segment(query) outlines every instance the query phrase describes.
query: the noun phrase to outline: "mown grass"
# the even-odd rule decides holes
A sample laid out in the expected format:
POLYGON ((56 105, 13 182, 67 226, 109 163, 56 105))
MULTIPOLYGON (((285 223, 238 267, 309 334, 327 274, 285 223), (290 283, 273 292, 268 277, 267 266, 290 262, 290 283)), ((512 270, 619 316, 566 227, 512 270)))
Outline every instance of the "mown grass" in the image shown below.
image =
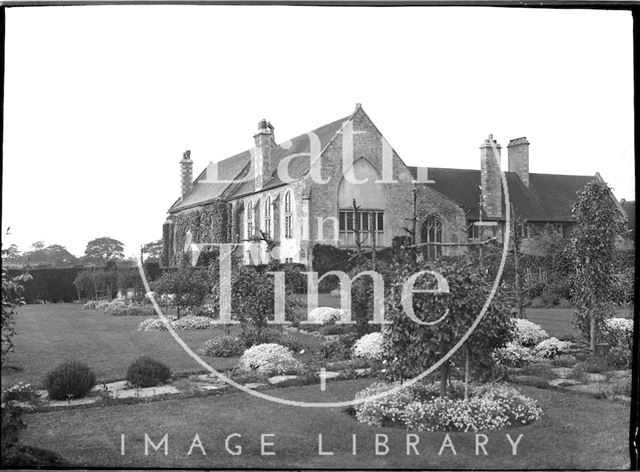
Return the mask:
MULTIPOLYGON (((274 403, 233 391, 222 395, 142 404, 31 414, 26 417, 29 426, 24 435, 24 444, 36 444, 57 452, 79 467, 257 468, 416 468, 519 469, 528 468, 619 469, 628 467, 628 405, 557 391, 520 387, 524 393, 536 399, 544 410, 544 418, 532 424, 488 434, 487 456, 475 454, 475 434, 454 432, 450 436, 458 455, 453 455, 449 449, 438 455, 445 433, 419 433, 419 456, 406 454, 406 432, 400 429, 371 427, 357 422, 342 408, 300 408, 274 403), (151 450, 147 457, 144 453, 145 432, 156 443, 168 433, 168 455, 151 450), (375 456, 374 442, 376 434, 388 434, 389 454, 375 456), (225 450, 225 438, 233 433, 241 434, 230 442, 242 445, 242 454, 234 457, 225 450), (275 452, 276 456, 261 456, 260 434, 274 434, 266 440, 275 444, 266 449, 275 452), (505 432, 515 439, 522 433, 517 455, 513 456, 505 432), (197 433, 208 455, 197 448, 188 456, 188 450, 197 433), (323 451, 331 451, 334 455, 318 455, 318 434, 323 434, 323 451), (357 434, 357 455, 352 455, 352 434, 357 434), (120 455, 121 434, 125 434, 125 455, 120 455)), ((343 401, 351 398, 372 380, 329 382, 324 392, 317 385, 271 390, 267 392, 287 399, 311 401, 343 401)))

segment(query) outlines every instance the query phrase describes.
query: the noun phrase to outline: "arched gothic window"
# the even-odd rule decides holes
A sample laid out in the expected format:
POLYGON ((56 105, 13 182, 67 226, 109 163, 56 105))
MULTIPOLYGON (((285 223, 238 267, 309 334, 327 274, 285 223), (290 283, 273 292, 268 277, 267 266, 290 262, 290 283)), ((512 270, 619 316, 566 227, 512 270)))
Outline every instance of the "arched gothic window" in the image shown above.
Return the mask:
MULTIPOLYGON (((442 243, 443 237, 442 221, 438 217, 432 216, 424 221, 421 232, 421 243, 442 243)), ((433 261, 439 258, 442 254, 442 245, 428 244, 426 247, 426 257, 428 261, 433 261)))
POLYGON ((292 212, 291 195, 291 191, 286 191, 284 198, 284 234, 285 238, 292 238, 292 212))
POLYGON ((253 202, 249 201, 247 205, 246 215, 247 223, 247 238, 245 239, 251 239, 254 235, 254 215, 253 202))
POLYGON ((267 196, 265 200, 264 217, 264 231, 267 238, 271 238, 271 197, 267 196))

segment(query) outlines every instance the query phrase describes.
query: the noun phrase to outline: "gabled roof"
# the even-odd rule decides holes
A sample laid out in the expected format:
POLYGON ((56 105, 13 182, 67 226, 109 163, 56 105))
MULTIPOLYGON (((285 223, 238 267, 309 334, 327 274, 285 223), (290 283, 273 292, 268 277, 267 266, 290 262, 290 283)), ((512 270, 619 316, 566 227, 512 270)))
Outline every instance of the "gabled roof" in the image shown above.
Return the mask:
MULTIPOLYGON (((510 201, 515 210, 517 215, 529 221, 550 221, 565 222, 572 221, 571 207, 577 200, 577 192, 590 182, 596 179, 596 176, 587 176, 529 173, 530 184, 528 188, 523 184, 517 174, 513 172, 506 172, 506 179, 509 192, 510 201)), ((428 168, 428 176, 434 183, 424 184, 443 194, 464 208, 468 219, 477 219, 480 199, 481 171, 468 169, 428 168)), ((416 176, 416 167, 410 167, 411 172, 416 176)), ((487 217, 483 211, 483 219, 487 217)))
MULTIPOLYGON (((178 211, 211 202, 219 198, 234 198, 255 192, 255 183, 253 179, 238 183, 207 183, 207 168, 195 180, 192 188, 182 199, 178 199, 169 210, 170 214, 178 211)), ((264 184, 261 190, 277 187, 284 184, 280 179, 277 173, 277 165, 284 157, 302 153, 310 153, 310 141, 309 134, 315 134, 320 142, 320 151, 324 150, 335 137, 346 121, 350 120, 353 115, 340 119, 281 143, 272 150, 273 169, 271 178, 264 184)), ((223 180, 239 180, 250 171, 251 151, 250 149, 218 162, 218 179, 223 180)), ((310 159, 308 155, 294 157, 288 165, 288 171, 291 178, 295 180, 301 179, 308 171, 310 167, 310 159)))

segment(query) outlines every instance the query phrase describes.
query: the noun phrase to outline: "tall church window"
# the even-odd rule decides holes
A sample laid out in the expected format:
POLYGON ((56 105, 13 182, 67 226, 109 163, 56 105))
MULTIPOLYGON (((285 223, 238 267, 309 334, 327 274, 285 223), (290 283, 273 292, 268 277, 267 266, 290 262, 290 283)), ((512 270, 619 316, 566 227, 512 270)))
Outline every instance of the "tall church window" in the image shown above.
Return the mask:
POLYGON ((358 235, 362 246, 372 246, 372 232, 374 234, 376 246, 380 246, 383 240, 384 230, 384 212, 379 210, 358 210, 357 214, 354 210, 339 210, 339 237, 341 246, 348 247, 357 247, 356 240, 358 235))
POLYGON ((251 239, 254 235, 254 215, 253 202, 249 201, 247 205, 246 217, 247 219, 247 239, 251 239))
POLYGON ((268 195, 265 201, 264 216, 264 231, 267 238, 271 238, 271 197, 268 195))
MULTIPOLYGON (((442 222, 438 217, 433 216, 426 219, 423 224, 421 239, 422 243, 442 243, 443 230, 442 227, 442 222)), ((438 259, 442 254, 442 246, 437 244, 426 244, 426 259, 432 261, 438 259)))
POLYGON ((291 191, 286 191, 284 199, 284 228, 285 238, 292 238, 292 212, 291 195, 291 191))

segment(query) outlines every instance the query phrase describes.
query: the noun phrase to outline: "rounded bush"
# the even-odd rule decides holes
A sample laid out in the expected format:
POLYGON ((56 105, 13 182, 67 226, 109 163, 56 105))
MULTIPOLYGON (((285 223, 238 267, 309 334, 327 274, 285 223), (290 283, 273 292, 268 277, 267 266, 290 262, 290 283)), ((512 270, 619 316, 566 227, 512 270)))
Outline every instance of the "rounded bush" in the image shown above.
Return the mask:
POLYGON ((549 337, 548 333, 537 324, 525 319, 515 319, 516 327, 516 339, 522 346, 531 347, 536 345, 549 337))
POLYGON ((540 357, 552 359, 558 356, 563 355, 568 353, 573 343, 566 341, 561 341, 554 337, 547 339, 542 341, 535 346, 533 350, 535 356, 540 357))
MULTIPOLYGON (((174 330, 206 329, 215 328, 216 324, 211 318, 199 316, 184 316, 176 320, 170 320, 170 324, 174 330)), ((137 328, 137 331, 166 331, 167 329, 163 321, 159 318, 149 318, 140 322, 137 328)))
POLYGON ((507 367, 522 367, 532 360, 533 357, 530 349, 522 346, 515 342, 510 342, 504 347, 496 350, 493 355, 494 359, 500 364, 507 367))
POLYGON ((384 335, 380 332, 373 332, 366 335, 357 340, 353 347, 355 356, 373 360, 381 360, 384 353, 384 348, 383 344, 384 340, 384 335))
POLYGON ((96 385, 96 377, 94 372, 84 363, 77 361, 69 361, 59 365, 47 374, 44 381, 44 385, 51 399, 62 400, 83 398, 96 385))
POLYGON ((334 308, 326 307, 319 307, 309 312, 308 317, 307 316, 309 322, 326 326, 335 324, 342 319, 344 312, 343 310, 334 308))
POLYGON ((211 339, 203 342, 196 352, 201 355, 216 357, 229 357, 238 356, 243 354, 244 344, 240 338, 228 336, 223 336, 225 337, 211 339))
POLYGON ((129 366, 127 370, 127 380, 133 385, 140 388, 156 386, 167 382, 171 376, 171 372, 170 368, 161 362, 148 356, 141 356, 133 361, 129 366))
POLYGON ((241 357, 239 361, 239 370, 256 372, 264 375, 287 374, 294 374, 302 371, 303 365, 293 357, 292 352, 284 346, 273 343, 267 343, 254 346, 246 350, 241 357))

